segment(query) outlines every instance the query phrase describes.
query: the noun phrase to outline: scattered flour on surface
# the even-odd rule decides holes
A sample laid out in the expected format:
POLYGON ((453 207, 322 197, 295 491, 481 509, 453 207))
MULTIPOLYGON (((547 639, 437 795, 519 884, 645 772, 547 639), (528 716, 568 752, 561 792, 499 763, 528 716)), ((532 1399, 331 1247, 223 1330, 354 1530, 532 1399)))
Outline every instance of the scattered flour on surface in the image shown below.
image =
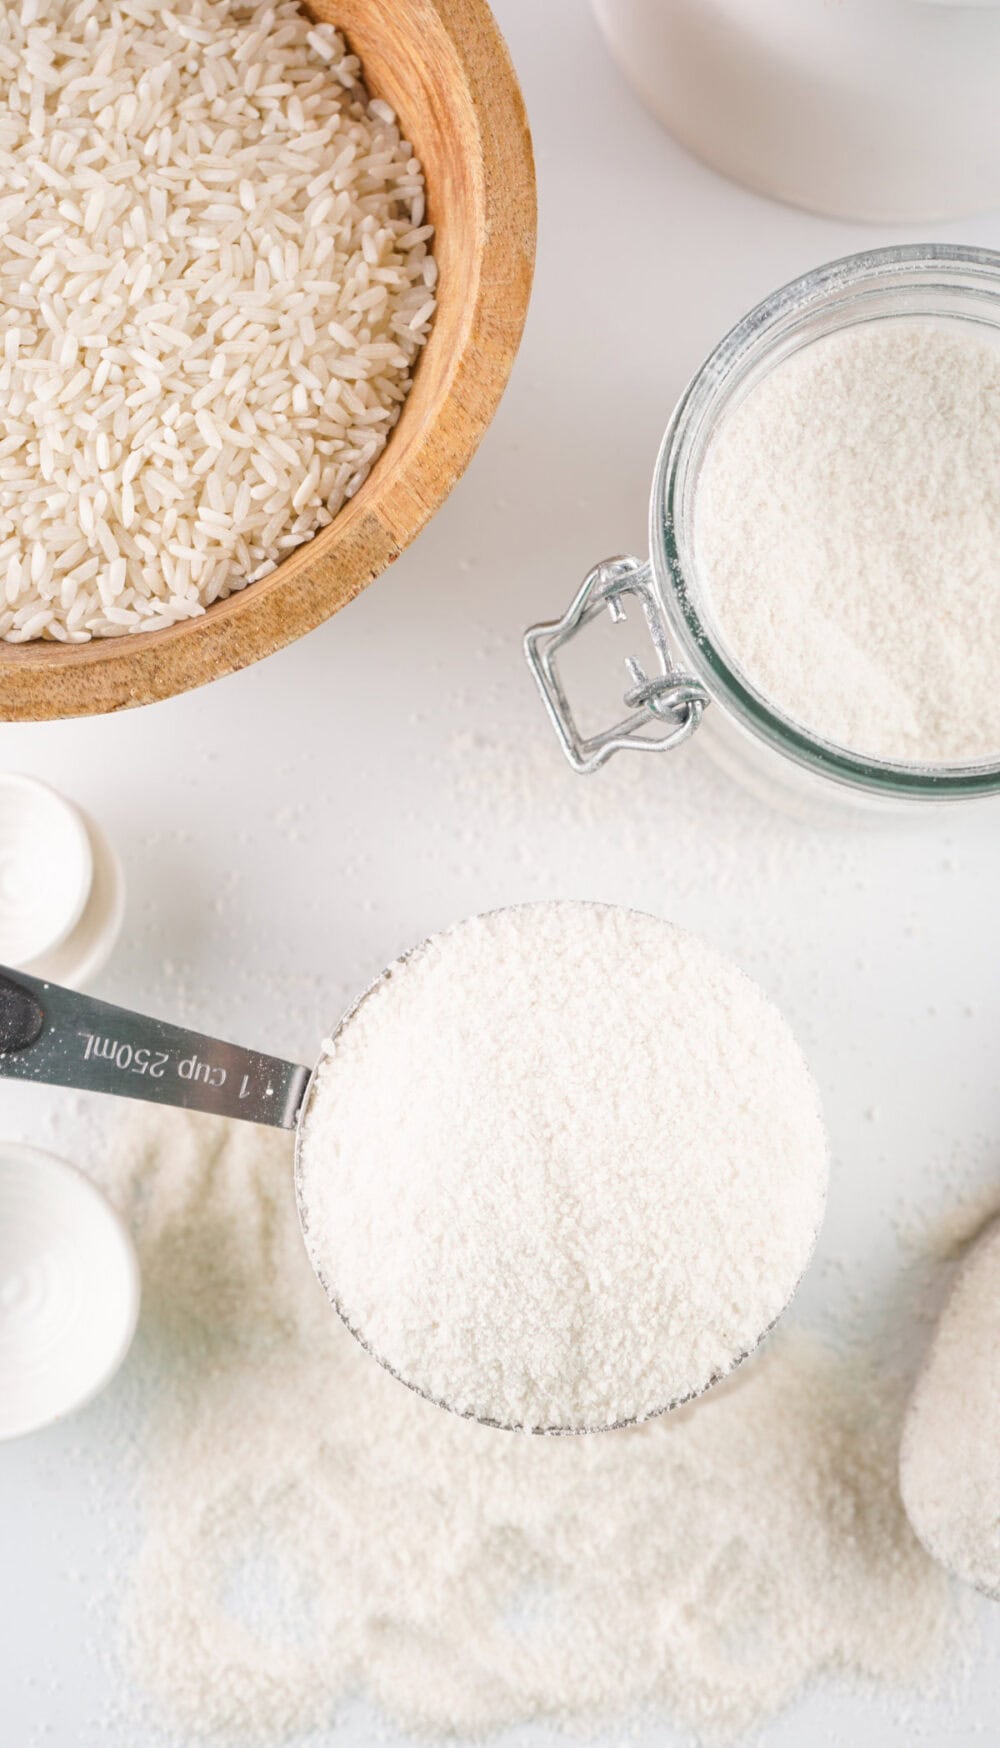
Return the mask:
POLYGON ((185 1744, 216 1739, 274 1743, 330 1724, 339 1702, 363 1694, 399 1725, 440 1735, 491 1732, 531 1719, 590 1729, 628 1717, 669 1715, 701 1740, 731 1740, 777 1713, 823 1671, 899 1684, 925 1677, 952 1640, 948 1583, 912 1536, 896 1492, 897 1414, 887 1382, 800 1331, 782 1332, 744 1370, 698 1403, 639 1428, 593 1438, 544 1440, 508 1436, 443 1413, 394 1381, 361 1350, 331 1311, 303 1253, 293 1200, 291 1139, 250 1126, 140 1107, 129 1113, 109 1181, 133 1225, 143 1266, 144 1312, 134 1366, 146 1375, 151 1417, 136 1436, 141 1546, 125 1602, 127 1668, 145 1697, 138 1710, 185 1744))
POLYGON ((932 1340, 914 1391, 904 1427, 900 1466, 902 1494, 911 1522, 928 1551, 958 1576, 1000 1600, 1000 1221, 994 1219, 962 1264, 932 1340))
POLYGON ((1000 347, 969 322, 908 318, 860 324, 817 340, 783 361, 726 417, 710 444, 698 488, 694 551, 711 612, 726 647, 752 684, 784 714, 818 735, 856 752, 895 761, 938 764, 1000 757, 1000 692, 995 683, 1000 641, 1000 347))
POLYGON ((690 1397, 733 1368, 781 1314, 808 1263, 824 1208, 828 1151, 814 1082, 784 1019, 754 983, 713 949, 662 920, 618 907, 570 902, 513 906, 457 925, 395 962, 327 1048, 302 1122, 299 1174, 308 1251, 349 1326, 393 1372, 434 1400, 486 1421, 534 1430, 604 1427, 645 1418, 690 1397))
MULTIPOLYGON (((1000 1211, 1000 1186, 994 1172, 994 1143, 992 1135, 983 1142, 985 1181, 970 1181, 945 1160, 937 1175, 933 1205, 929 1207, 908 1197, 895 1222, 897 1237, 904 1252, 910 1259, 923 1258, 937 1263, 958 1261, 1000 1211), (941 1197, 942 1183, 947 1191, 947 1199, 942 1206, 941 1197)), ((961 1166, 967 1166, 970 1150, 967 1146, 961 1154, 961 1166)))

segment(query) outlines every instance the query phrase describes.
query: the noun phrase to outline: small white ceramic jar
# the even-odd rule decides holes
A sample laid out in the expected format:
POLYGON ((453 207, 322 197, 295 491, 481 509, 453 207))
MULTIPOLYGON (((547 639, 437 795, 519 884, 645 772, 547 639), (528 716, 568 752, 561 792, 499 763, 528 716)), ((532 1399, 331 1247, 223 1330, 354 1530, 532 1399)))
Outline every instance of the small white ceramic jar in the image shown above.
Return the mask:
POLYGON ((124 878, 119 860, 99 825, 65 796, 32 776, 0 771, 0 962, 79 989, 103 968, 120 934, 124 913, 124 878))
POLYGON ((1000 757, 963 764, 908 764, 879 759, 829 741, 788 716, 745 674, 717 624, 695 545, 696 506, 705 457, 714 434, 743 394, 804 345, 857 323, 911 316, 965 320, 1000 333, 1000 253, 950 245, 918 245, 872 251, 829 263, 778 290, 743 318, 704 361, 675 408, 661 445, 650 498, 649 561, 627 556, 607 560, 592 569, 562 619, 533 627, 525 637, 528 660, 565 754, 577 772, 591 772, 620 750, 670 751, 692 736, 744 785, 796 811, 830 803, 896 809, 1000 794, 1000 757), (586 625, 606 611, 619 622, 637 605, 644 619, 634 636, 623 720, 594 734, 583 734, 560 671, 560 652, 586 625))
POLYGON ((95 1185, 71 1164, 34 1147, 0 1142, 0 1442, 45 1427, 83 1406, 110 1382, 127 1355, 136 1326, 141 1292, 137 1255, 122 1219, 95 1185))
POLYGON ((1000 0, 593 0, 595 13, 615 58, 649 108, 684 145, 720 172, 771 196, 823 213, 872 221, 913 222, 1000 209, 1000 0))

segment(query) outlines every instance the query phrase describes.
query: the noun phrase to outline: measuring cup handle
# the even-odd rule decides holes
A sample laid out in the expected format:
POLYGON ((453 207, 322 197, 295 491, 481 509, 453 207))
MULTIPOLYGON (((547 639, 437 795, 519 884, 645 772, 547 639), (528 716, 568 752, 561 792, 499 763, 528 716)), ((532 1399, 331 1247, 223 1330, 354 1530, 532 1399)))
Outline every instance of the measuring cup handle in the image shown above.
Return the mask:
POLYGON ((44 1009, 28 989, 5 974, 0 977, 0 1054, 27 1049, 36 1042, 45 1026, 44 1009))
POLYGON ((228 1116, 287 1129, 294 1127, 310 1076, 306 1068, 121 1008, 23 973, 0 967, 0 1078, 21 1079, 139 1099, 228 1116))

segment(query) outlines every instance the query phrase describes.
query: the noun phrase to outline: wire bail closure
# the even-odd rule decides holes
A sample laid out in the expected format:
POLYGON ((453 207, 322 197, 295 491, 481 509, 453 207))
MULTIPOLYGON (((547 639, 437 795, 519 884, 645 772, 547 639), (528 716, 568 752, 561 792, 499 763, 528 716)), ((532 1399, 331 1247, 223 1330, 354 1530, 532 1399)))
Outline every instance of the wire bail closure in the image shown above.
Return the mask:
POLYGON ((664 618, 650 565, 630 556, 617 556, 598 563, 588 574, 562 620, 532 626, 524 638, 525 654, 566 758, 578 774, 590 774, 620 750, 665 752, 683 743, 699 725, 710 695, 697 679, 679 670, 672 661, 664 618), (615 624, 627 620, 624 598, 629 595, 639 599, 659 670, 650 677, 635 656, 628 656, 625 664, 632 684, 623 697, 630 714, 610 728, 588 737, 580 732, 556 665, 557 652, 605 609, 615 624), (661 733, 648 732, 659 725, 661 733))

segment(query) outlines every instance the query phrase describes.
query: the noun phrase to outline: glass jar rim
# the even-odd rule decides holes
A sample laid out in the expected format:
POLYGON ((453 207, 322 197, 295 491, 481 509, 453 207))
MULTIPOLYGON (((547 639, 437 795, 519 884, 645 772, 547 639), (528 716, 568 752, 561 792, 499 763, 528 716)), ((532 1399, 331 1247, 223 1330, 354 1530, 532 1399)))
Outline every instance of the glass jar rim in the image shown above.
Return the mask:
POLYGON ((743 677, 699 612, 699 581, 690 557, 681 547, 690 517, 685 501, 686 467, 697 441, 704 447, 727 413, 734 391, 751 365, 760 362, 776 335, 825 312, 844 311, 844 321, 831 321, 828 332, 874 316, 864 314, 866 302, 898 293, 931 291, 996 299, 996 323, 1000 329, 1000 252, 954 244, 896 245, 837 258, 785 284, 749 311, 710 352, 679 399, 663 438, 655 470, 650 503, 650 554, 664 615, 684 665, 704 683, 712 698, 753 738, 823 778, 885 796, 940 799, 1000 793, 1000 750, 994 760, 949 764, 906 763, 874 758, 826 740, 787 717, 743 677))

